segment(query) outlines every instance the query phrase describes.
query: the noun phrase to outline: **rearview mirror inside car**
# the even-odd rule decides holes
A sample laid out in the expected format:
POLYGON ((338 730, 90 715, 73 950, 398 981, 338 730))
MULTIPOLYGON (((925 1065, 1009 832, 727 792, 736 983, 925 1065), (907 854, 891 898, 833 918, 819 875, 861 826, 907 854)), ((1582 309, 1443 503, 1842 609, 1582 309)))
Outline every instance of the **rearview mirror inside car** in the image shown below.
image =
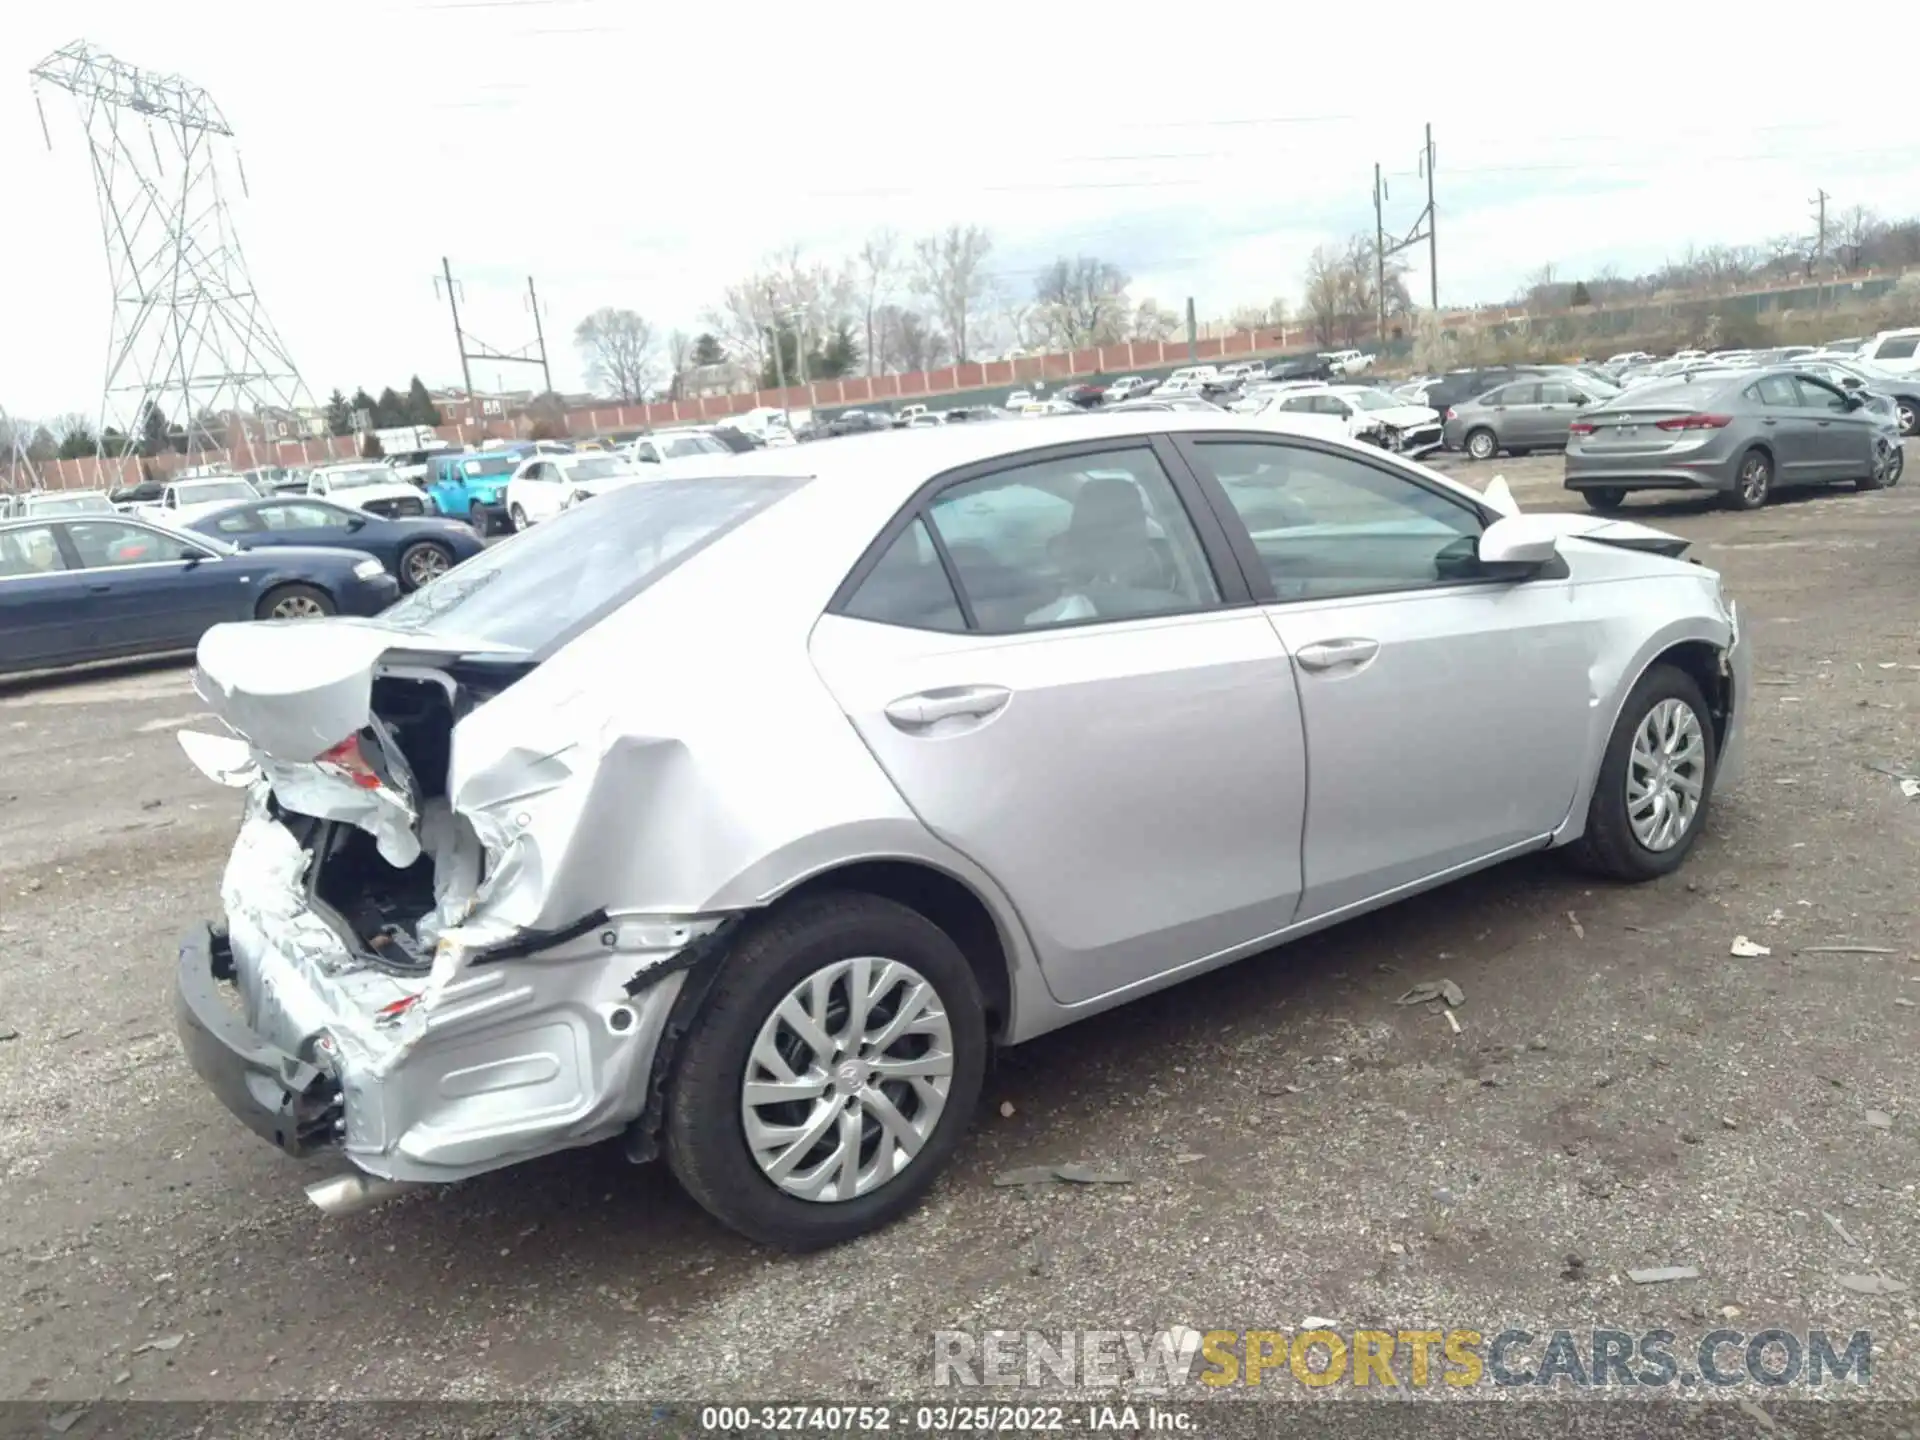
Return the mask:
POLYGON ((1480 536, 1476 555, 1484 569, 1510 570, 1518 574, 1538 569, 1552 562, 1557 556, 1557 529, 1550 516, 1516 514, 1502 517, 1489 526, 1480 536))

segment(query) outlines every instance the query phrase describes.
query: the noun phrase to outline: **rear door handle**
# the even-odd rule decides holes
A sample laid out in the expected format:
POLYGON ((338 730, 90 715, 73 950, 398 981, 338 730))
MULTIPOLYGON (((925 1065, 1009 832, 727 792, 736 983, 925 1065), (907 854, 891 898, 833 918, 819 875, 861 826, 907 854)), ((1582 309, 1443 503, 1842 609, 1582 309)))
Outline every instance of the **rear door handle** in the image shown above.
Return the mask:
POLYGON ((88 592, 94 594, 101 594, 110 593, 112 587, 110 583, 92 583, 87 586, 88 592))
POLYGON ((1778 422, 1777 418, 1773 417, 1763 417, 1761 423, 1766 426, 1776 426, 1778 422))
POLYGON ((885 707, 885 715, 897 728, 918 729, 946 719, 961 717, 986 718, 996 713, 1007 704, 1012 692, 1005 687, 977 685, 936 688, 897 699, 885 707))
POLYGON ((1362 664, 1372 659, 1379 651, 1379 642, 1368 638, 1352 637, 1308 644, 1296 652, 1296 659, 1303 668, 1314 671, 1325 671, 1345 666, 1362 664))

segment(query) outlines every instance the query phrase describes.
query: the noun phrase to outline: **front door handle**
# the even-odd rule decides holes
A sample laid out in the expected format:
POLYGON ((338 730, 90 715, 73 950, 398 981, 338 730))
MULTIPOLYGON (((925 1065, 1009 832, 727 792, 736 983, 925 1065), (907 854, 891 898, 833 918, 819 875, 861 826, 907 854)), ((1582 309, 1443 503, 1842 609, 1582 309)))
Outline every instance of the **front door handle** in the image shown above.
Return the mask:
POLYGON ((1379 642, 1373 639, 1354 637, 1313 643, 1302 647, 1295 655, 1299 663, 1306 670, 1325 671, 1344 666, 1360 665, 1370 660, 1379 652, 1379 642))
POLYGON ((981 685, 936 688, 897 699, 884 707, 887 718, 899 728, 918 729, 947 719, 961 717, 986 718, 996 713, 1008 703, 1012 692, 1005 687, 981 685))
POLYGON ((1772 427, 1778 424, 1777 418, 1773 417, 1763 417, 1761 423, 1766 426, 1772 427))
POLYGON ((87 586, 88 592, 94 594, 103 594, 110 593, 112 587, 110 583, 92 583, 87 586))

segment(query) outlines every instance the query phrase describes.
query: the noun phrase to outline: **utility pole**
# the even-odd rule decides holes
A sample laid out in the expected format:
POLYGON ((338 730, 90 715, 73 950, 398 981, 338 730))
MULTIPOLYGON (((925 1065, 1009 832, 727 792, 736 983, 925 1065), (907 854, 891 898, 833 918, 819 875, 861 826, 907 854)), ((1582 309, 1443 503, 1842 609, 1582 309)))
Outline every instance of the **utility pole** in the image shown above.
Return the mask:
POLYGON ((460 357, 466 394, 472 409, 477 403, 474 398, 471 374, 464 335, 461 327, 454 284, 448 258, 443 256, 443 274, 455 332, 457 349, 460 357))
POLYGON ((533 278, 528 276, 528 297, 533 316, 545 392, 552 393, 553 389, 545 344, 539 304, 533 278))
POLYGON ((1387 255, 1383 215, 1385 187, 1380 164, 1376 162, 1374 166, 1373 198, 1376 217, 1376 265, 1377 343, 1384 344, 1386 333, 1385 261, 1387 255))
POLYGON ((1423 167, 1427 185, 1426 226, 1429 249, 1430 308, 1438 314, 1436 213, 1434 168, 1435 154, 1431 123, 1425 125, 1424 163, 1423 167))
POLYGON ((1822 187, 1811 202, 1817 206, 1817 234, 1815 264, 1816 294, 1816 309, 1823 309, 1825 302, 1825 286, 1824 275, 1826 267, 1827 231, 1826 208, 1830 195, 1822 187))
POLYGON ((1384 345, 1386 338, 1385 261, 1425 241, 1429 251, 1431 308, 1438 310, 1436 214, 1434 166, 1435 152, 1431 123, 1425 126, 1424 144, 1419 156, 1418 167, 1426 182, 1426 204, 1405 237, 1389 240, 1384 220, 1385 202, 1389 197, 1387 184, 1380 165, 1375 163, 1374 200, 1376 215, 1376 253, 1379 339, 1384 345))
POLYGON ((474 396, 471 362, 475 360, 534 365, 540 368, 546 393, 552 391, 550 369, 532 276, 528 280, 528 295, 534 310, 535 342, 513 351, 502 351, 487 344, 462 328, 457 303, 458 283, 452 275, 449 260, 443 256, 442 275, 434 278, 436 290, 444 280, 453 320, 464 380, 469 400, 473 401, 474 419, 479 420, 478 403, 474 396))
POLYGON ((791 416, 787 393, 787 387, 779 313, 776 308, 773 287, 769 284, 765 289, 768 311, 771 320, 770 337, 774 355, 776 378, 781 394, 783 412, 787 415, 789 432, 791 432, 791 416))

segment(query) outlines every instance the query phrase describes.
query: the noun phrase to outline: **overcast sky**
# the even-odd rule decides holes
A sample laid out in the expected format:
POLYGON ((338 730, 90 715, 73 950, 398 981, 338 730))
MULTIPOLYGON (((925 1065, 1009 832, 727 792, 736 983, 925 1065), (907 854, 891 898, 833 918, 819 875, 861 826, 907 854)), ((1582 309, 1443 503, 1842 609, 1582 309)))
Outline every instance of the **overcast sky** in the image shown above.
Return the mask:
MULTIPOLYGON (((71 0, 57 6, 15 5, 0 33, 0 161, 25 212, 8 223, 9 343, 0 348, 0 403, 20 417, 98 408, 110 293, 82 125, 69 96, 46 90, 47 150, 26 72, 55 47, 83 38, 140 67, 180 73, 209 90, 234 129, 251 195, 242 198, 230 158, 223 172, 254 281, 311 393, 460 378, 445 302, 432 283, 444 253, 462 279, 468 328, 503 350, 532 339, 524 280, 537 277, 558 386, 581 386, 572 325, 603 303, 638 309, 661 328, 698 326, 699 313, 767 251, 795 240, 833 259, 881 223, 910 232, 961 220, 988 227, 1002 284, 1023 290, 1057 252, 1114 259, 1134 277, 1132 294, 1217 315, 1280 293, 1297 306, 1305 258, 1315 244, 1372 226, 1372 163, 1390 171, 1389 229, 1410 227, 1425 195, 1414 168, 1428 119, 1437 143, 1441 302, 1501 300, 1544 262, 1570 278, 1610 263, 1632 273, 1698 246, 1810 229, 1814 190, 1891 215, 1920 213, 1920 131, 1909 85, 1896 70, 1876 82, 1874 37, 1912 33, 1892 3, 1854 3, 1831 35, 1809 28, 1807 13, 1710 3, 1552 9, 1484 0, 1456 25, 1432 4, 1039 5, 992 0, 926 9, 876 4, 679 6, 612 0, 71 0), (1808 69, 1808 45, 1834 61, 1808 69)), ((523 383, 538 372, 481 365, 476 386, 523 383)), ((1427 296, 1424 247, 1410 284, 1427 296)))

